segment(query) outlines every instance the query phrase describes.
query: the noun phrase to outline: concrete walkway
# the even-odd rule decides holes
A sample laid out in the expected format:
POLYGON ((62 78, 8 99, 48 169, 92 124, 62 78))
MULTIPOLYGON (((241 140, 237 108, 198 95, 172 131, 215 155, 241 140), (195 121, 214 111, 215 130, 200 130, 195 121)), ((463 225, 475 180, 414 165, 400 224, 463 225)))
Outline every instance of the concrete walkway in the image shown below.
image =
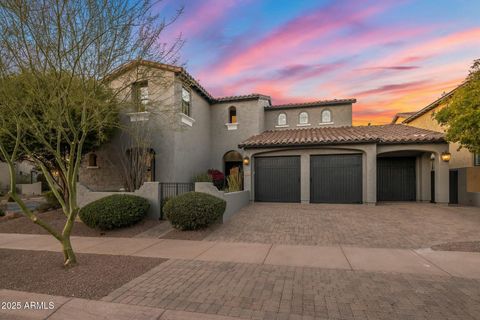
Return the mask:
POLYGON ((238 318, 182 311, 167 310, 156 308, 115 303, 67 297, 57 296, 26 292, 0 289, 0 302, 13 302, 0 309, 0 319, 6 319, 39 320, 47 319, 52 320, 94 320, 98 319, 109 320, 204 320, 242 320, 238 318))
MULTIPOLYGON (((366 248, 348 246, 331 246, 275 245, 269 244, 179 240, 138 238, 78 237, 72 237, 72 245, 77 252, 86 253, 121 255, 127 255, 173 259, 243 263, 285 266, 306 267, 376 272, 408 273, 480 279, 480 253, 433 251, 429 249, 412 250, 404 249, 366 248)), ((0 248, 28 250, 60 251, 60 245, 53 237, 45 235, 9 234, 1 233, 0 238, 0 248)))

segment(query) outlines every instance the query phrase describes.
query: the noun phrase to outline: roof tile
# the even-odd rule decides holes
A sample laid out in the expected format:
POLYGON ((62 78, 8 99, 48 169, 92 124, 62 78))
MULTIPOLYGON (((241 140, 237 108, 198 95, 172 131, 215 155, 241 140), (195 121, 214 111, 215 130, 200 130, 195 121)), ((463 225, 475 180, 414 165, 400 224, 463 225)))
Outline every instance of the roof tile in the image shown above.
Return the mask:
POLYGON ((258 135, 253 136, 241 143, 238 147, 245 148, 254 148, 284 146, 314 145, 371 143, 386 144, 421 143, 445 143, 444 134, 439 132, 432 131, 400 124, 390 124, 388 125, 359 126, 290 129, 266 131, 258 135))

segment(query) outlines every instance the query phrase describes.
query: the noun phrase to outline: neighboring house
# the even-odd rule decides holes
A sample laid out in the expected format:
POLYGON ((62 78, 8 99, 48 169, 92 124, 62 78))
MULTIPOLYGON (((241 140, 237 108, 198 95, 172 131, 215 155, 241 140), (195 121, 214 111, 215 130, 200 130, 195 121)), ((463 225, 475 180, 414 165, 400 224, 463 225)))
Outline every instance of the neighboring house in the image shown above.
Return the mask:
MULTIPOLYGON (((375 203, 379 201, 431 201, 433 197, 437 203, 448 203, 448 164, 442 161, 440 155, 449 150, 443 134, 404 125, 368 126, 352 127, 352 106, 356 99, 336 99, 293 104, 273 105, 271 97, 259 94, 214 98, 192 77, 183 68, 145 61, 136 61, 123 66, 110 77, 112 87, 119 88, 127 83, 135 93, 125 99, 146 101, 144 110, 126 109, 122 117, 137 124, 141 121, 153 131, 151 167, 149 180, 164 182, 191 182, 193 176, 210 168, 220 169, 228 175, 231 168, 238 168, 244 175, 244 188, 251 191, 251 201, 353 203, 375 203), (170 82, 168 86, 154 79, 159 74, 170 82), (431 174, 432 154, 436 156, 434 178, 431 174), (152 78, 143 77, 139 82, 135 75, 143 74, 148 70, 152 78), (156 114, 159 109, 170 112, 170 116, 162 117, 156 114)), ((121 141, 117 138, 106 146, 84 158, 79 177, 81 183, 94 190, 119 190, 122 186, 117 160, 111 156, 114 146, 121 141)))
MULTIPOLYGON (((37 173, 34 169, 34 167, 31 162, 26 161, 22 161, 15 164, 15 169, 17 180, 17 184, 28 184, 36 181, 36 177, 37 173)), ((10 184, 10 176, 8 167, 7 163, 0 161, 0 192, 4 193, 8 191, 10 184)))
MULTIPOLYGON (((470 152, 465 148, 460 148, 459 143, 449 143, 449 151, 451 154, 451 158, 449 162, 450 174, 450 203, 455 203, 480 206, 480 154, 475 154, 470 152)), ((401 123, 410 126, 441 132, 445 132, 446 128, 440 125, 434 118, 434 113, 445 107, 449 99, 456 89, 454 89, 428 105, 416 112, 404 113, 409 116, 403 118, 395 116, 391 123, 401 123)))

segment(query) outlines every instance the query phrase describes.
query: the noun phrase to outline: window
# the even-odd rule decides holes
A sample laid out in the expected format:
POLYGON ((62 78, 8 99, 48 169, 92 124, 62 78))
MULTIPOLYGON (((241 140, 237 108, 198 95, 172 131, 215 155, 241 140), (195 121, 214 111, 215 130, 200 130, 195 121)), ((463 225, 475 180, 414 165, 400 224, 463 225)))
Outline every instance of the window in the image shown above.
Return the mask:
POLYGON ((148 104, 149 100, 148 82, 146 81, 140 81, 142 82, 137 82, 133 83, 132 88, 132 97, 138 111, 145 111, 145 105, 148 104))
POLYGON ((474 165, 476 166, 480 166, 480 153, 474 153, 474 165))
POLYGON ((93 153, 90 153, 88 157, 88 167, 97 167, 97 155, 93 153))
POLYGON ((332 122, 331 111, 329 110, 324 110, 321 114, 321 122, 324 123, 330 123, 332 122))
POLYGON ((285 113, 282 113, 278 115, 278 119, 277 122, 278 126, 286 126, 287 124, 287 117, 285 113))
POLYGON ((233 106, 229 108, 228 123, 237 123, 237 117, 236 108, 233 106))
POLYGON ((191 102, 191 94, 189 90, 184 87, 182 87, 182 113, 188 116, 190 116, 191 102))
POLYGON ((308 124, 309 123, 308 114, 307 112, 301 112, 299 115, 299 124, 304 125, 304 124, 308 124))

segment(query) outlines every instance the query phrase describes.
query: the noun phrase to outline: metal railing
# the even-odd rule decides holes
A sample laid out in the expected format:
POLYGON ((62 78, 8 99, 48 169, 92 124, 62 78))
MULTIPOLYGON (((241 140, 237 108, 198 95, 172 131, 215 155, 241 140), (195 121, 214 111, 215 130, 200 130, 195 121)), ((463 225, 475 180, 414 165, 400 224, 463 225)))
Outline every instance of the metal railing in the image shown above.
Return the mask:
POLYGON ((159 196, 160 202, 160 219, 164 219, 163 208, 165 203, 169 198, 173 197, 189 192, 194 191, 195 186, 194 183, 187 183, 167 182, 160 182, 159 196))

